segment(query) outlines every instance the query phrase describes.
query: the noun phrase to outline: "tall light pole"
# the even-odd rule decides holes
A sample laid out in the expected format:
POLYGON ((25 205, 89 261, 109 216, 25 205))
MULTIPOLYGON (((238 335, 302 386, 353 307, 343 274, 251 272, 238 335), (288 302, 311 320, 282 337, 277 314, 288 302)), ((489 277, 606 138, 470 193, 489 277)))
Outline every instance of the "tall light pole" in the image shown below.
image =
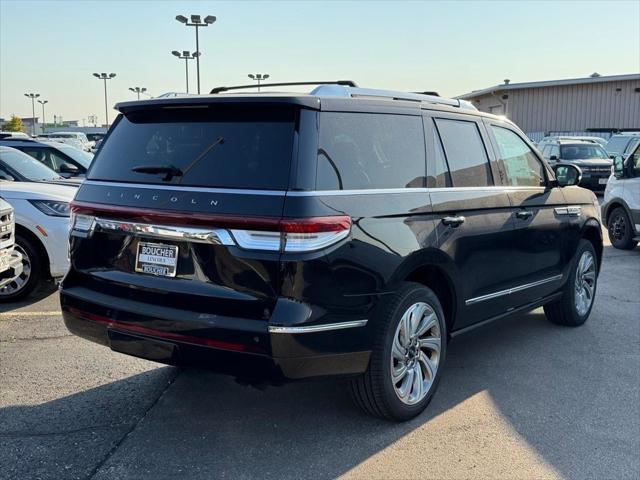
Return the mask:
POLYGON ((190 20, 186 17, 182 15, 179 15, 175 17, 177 21, 187 26, 191 26, 195 27, 196 39, 196 53, 199 55, 196 57, 197 71, 197 93, 200 94, 200 81, 199 58, 200 53, 199 44, 199 40, 198 29, 201 27, 206 27, 212 24, 216 21, 216 16, 207 15, 202 21, 200 15, 190 15, 190 20))
POLYGON ((93 76, 104 81, 104 89, 105 109, 105 113, 106 127, 109 128, 108 112, 107 89, 107 80, 112 79, 117 75, 114 73, 93 73, 93 76))
POLYGON ((184 59, 185 61, 186 88, 186 93, 189 93, 189 88, 188 65, 188 61, 195 58, 197 62, 199 57, 199 52, 193 52, 192 54, 188 51, 183 51, 181 53, 175 50, 170 53, 180 59, 184 59))
POLYGON ((42 133, 45 133, 45 127, 46 123, 45 118, 45 104, 49 102, 46 100, 38 100, 38 104, 39 102, 42 106, 42 117, 43 115, 42 124, 42 133))
POLYGON ((257 73, 255 74, 248 74, 248 77, 252 79, 252 80, 256 80, 258 84, 258 92, 260 92, 260 82, 269 78, 269 74, 263 74, 257 73))
POLYGON ((41 96, 40 95, 40 94, 29 93, 25 93, 24 95, 29 98, 31 99, 32 105, 32 136, 35 136, 35 99, 41 96))
POLYGON ((137 99, 140 100, 140 93, 145 93, 147 89, 144 87, 130 87, 129 90, 135 93, 137 93, 137 99))

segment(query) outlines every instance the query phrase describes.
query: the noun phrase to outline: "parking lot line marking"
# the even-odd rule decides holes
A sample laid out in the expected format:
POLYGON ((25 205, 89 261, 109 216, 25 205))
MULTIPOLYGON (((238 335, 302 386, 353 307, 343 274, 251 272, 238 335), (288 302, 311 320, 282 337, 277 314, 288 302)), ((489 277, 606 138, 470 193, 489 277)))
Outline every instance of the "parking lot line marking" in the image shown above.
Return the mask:
POLYGON ((58 310, 54 311, 35 311, 37 312, 29 311, 20 311, 0 312, 0 318, 15 317, 34 317, 43 316, 41 317, 50 316, 61 316, 61 311, 58 310))

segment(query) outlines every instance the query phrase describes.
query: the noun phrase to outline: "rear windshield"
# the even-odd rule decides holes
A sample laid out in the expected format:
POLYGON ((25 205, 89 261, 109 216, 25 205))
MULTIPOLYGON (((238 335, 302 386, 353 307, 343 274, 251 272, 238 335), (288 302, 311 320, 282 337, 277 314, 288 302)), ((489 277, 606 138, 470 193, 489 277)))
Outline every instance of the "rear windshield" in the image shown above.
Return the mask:
POLYGON ((607 142, 606 149, 609 154, 623 154, 627 145, 630 140, 630 137, 620 136, 614 136, 607 142))
POLYGON ((291 107, 261 107, 208 105, 201 107, 156 108, 152 110, 131 112, 119 119, 96 155, 88 175, 88 179, 158 184, 178 184, 193 186, 278 190, 287 189, 293 147, 295 110, 291 107))
POLYGON ((591 159, 608 159, 609 157, 603 148, 596 144, 577 144, 575 145, 562 145, 560 149, 561 151, 561 159, 566 160, 591 159))

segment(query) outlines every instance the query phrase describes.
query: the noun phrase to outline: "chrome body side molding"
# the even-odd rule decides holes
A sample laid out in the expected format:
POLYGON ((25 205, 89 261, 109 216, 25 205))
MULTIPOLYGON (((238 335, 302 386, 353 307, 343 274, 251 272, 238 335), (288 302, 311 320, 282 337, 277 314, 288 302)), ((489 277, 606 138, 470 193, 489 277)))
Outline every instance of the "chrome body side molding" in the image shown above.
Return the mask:
POLYGON ((309 333, 329 331, 343 329, 366 326, 368 320, 366 319, 353 321, 309 326, 279 326, 273 325, 269 326, 269 333, 285 333, 292 334, 309 333))
POLYGON ((493 299, 499 297, 508 295, 548 283, 561 280, 564 276, 561 274, 534 282, 521 285, 507 289, 476 297, 465 300, 465 305, 469 306, 477 303, 493 299))

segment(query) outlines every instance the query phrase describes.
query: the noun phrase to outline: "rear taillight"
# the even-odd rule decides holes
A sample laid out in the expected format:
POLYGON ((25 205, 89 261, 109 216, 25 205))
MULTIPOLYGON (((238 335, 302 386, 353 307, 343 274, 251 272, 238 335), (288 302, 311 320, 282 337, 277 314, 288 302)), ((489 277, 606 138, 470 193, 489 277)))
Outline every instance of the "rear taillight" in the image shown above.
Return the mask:
POLYGON ((89 235, 96 229, 105 228, 104 220, 109 218, 109 230, 120 230, 124 233, 137 233, 143 236, 155 227, 172 230, 171 239, 175 240, 183 231, 179 226, 189 227, 184 239, 193 238, 194 232, 205 236, 209 233, 219 238, 222 230, 227 231, 226 235, 229 240, 225 245, 234 243, 243 250, 280 251, 289 253, 317 251, 332 245, 349 236, 352 224, 350 216, 335 216, 300 218, 242 217, 193 213, 173 212, 96 204, 73 201, 71 205, 71 230, 83 236, 89 235))
POLYGON ((263 222, 260 226, 261 230, 243 229, 232 229, 231 232, 237 243, 241 248, 255 250, 282 251, 291 253, 316 251, 327 247, 347 237, 351 229, 351 219, 347 216, 333 216, 329 217, 316 217, 300 219, 284 219, 274 222, 273 229, 269 229, 263 222))

